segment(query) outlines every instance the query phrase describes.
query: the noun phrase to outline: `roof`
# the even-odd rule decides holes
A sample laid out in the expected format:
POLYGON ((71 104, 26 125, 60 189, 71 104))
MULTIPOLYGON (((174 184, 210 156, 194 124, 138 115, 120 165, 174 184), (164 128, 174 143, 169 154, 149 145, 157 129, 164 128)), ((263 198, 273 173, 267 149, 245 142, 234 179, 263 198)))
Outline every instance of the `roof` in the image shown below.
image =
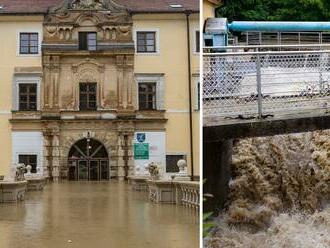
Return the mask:
POLYGON ((215 5, 218 5, 223 1, 219 0, 206 0, 209 2, 215 5))
MULTIPOLYGON (((186 10, 194 12, 199 12, 199 0, 115 0, 114 2, 124 6, 133 13, 157 13, 182 12, 186 10), (178 4, 183 6, 183 8, 171 8, 169 5, 171 4, 178 4)), ((3 14, 46 14, 50 7, 60 6, 63 0, 0 0, 0 6, 4 6, 0 11, 0 15, 3 14)))

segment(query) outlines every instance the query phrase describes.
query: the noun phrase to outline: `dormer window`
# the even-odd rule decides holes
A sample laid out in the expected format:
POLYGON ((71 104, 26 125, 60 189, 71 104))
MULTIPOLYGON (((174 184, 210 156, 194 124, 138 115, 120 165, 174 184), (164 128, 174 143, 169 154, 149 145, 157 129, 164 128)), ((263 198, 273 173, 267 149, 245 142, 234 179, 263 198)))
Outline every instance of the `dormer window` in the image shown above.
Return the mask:
POLYGON ((97 36, 96 32, 79 32, 79 50, 97 51, 97 36))

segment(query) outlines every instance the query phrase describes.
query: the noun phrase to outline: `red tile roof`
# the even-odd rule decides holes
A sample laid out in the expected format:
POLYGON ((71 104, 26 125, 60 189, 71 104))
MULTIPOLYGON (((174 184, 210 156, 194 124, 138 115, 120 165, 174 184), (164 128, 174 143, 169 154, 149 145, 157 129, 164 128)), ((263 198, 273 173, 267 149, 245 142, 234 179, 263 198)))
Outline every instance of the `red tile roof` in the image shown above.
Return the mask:
MULTIPOLYGON (((127 7, 130 11, 134 13, 145 12, 182 12, 183 9, 188 10, 195 12, 199 12, 199 0, 115 0, 115 2, 122 5, 127 7), (171 8, 169 5, 171 4, 179 4, 183 6, 183 8, 171 8)), ((46 13, 49 7, 59 6, 63 0, 0 0, 0 6, 4 6, 0 11, 0 15, 3 14, 42 14, 46 13)))

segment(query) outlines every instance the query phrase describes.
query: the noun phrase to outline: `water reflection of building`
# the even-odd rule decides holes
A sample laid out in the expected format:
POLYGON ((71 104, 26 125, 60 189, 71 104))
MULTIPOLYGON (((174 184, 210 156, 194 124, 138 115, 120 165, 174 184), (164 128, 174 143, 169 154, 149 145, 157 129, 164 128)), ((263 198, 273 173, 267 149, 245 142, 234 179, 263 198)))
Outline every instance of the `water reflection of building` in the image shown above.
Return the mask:
POLYGON ((96 180, 113 177, 122 179, 133 172, 134 168, 152 161, 161 163, 167 173, 176 172, 175 162, 181 158, 186 158, 190 167, 189 171, 192 176, 199 176, 199 138, 198 134, 199 110, 199 58, 199 0, 178 0, 174 5, 168 5, 167 1, 158 0, 148 3, 130 0, 100 1, 47 0, 37 4, 33 0, 14 2, 1 0, 0 16, 1 48, 2 60, 0 68, 1 81, 0 92, 0 138, 5 145, 0 156, 0 174, 8 172, 10 164, 20 162, 31 164, 34 172, 39 168, 45 174, 55 179, 96 180))

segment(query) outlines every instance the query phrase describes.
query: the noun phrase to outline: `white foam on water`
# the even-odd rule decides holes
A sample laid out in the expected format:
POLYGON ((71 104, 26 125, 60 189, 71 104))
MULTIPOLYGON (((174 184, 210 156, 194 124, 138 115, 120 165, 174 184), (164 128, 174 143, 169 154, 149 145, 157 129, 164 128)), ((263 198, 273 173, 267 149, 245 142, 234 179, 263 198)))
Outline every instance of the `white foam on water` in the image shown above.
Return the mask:
POLYGON ((233 177, 230 183, 230 197, 228 201, 227 210, 217 218, 217 226, 211 238, 205 239, 205 247, 240 248, 324 248, 330 247, 330 209, 328 205, 330 201, 330 131, 319 131, 301 134, 283 135, 261 138, 253 138, 241 140, 235 145, 232 165, 233 177))

